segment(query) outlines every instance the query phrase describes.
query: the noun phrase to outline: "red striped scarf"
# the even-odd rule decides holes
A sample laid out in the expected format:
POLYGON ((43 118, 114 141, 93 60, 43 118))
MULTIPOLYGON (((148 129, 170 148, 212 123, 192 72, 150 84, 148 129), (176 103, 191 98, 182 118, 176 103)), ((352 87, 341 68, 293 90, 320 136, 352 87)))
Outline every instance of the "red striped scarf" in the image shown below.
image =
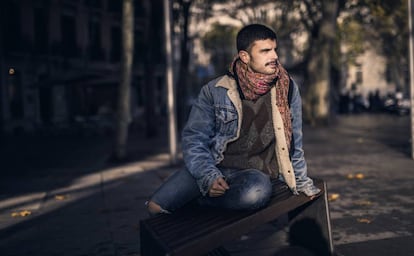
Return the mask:
POLYGON ((288 101, 288 95, 290 79, 288 73, 281 64, 277 61, 277 68, 275 74, 268 75, 255 72, 248 69, 247 64, 243 63, 238 57, 232 63, 230 67, 230 73, 238 78, 239 85, 244 95, 247 100, 255 100, 270 91, 273 86, 276 86, 276 105, 277 105, 283 121, 286 141, 290 149, 290 142, 292 138, 292 131, 291 114, 288 101), (235 70, 236 74, 233 74, 235 70))

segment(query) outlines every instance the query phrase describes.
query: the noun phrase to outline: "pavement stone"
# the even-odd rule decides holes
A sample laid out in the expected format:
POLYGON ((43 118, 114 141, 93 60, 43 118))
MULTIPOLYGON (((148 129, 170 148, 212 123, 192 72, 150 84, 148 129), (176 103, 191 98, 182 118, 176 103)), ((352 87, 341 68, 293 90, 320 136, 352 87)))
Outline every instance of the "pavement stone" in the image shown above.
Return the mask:
MULTIPOLYGON (((182 163, 170 167, 165 135, 151 140, 145 139, 139 134, 132 134, 130 140, 130 160, 125 163, 111 163, 107 161, 111 151, 111 142, 107 137, 73 138, 47 137, 8 138, 0 147, 1 165, 0 194, 0 255, 43 255, 97 255, 101 256, 140 255, 139 232, 139 220, 148 217, 144 204, 149 195, 174 171, 181 167, 182 163), (31 213, 26 216, 11 216, 24 210, 31 213)), ((339 194, 338 199, 330 201, 331 218, 334 242, 339 255, 414 255, 414 220, 413 216, 414 202, 413 194, 414 162, 410 157, 410 141, 409 118, 382 114, 340 116, 335 124, 329 127, 304 127, 304 146, 310 175, 327 181, 329 195, 339 194), (355 178, 358 173, 363 175, 362 179, 355 178)), ((251 255, 255 250, 242 245, 256 242, 260 234, 268 245, 273 239, 284 239, 272 233, 274 226, 264 226, 256 231, 256 236, 243 235, 239 244, 234 247, 234 255, 251 255)), ((271 247, 262 248, 262 254, 254 252, 256 256, 274 254, 271 247)))

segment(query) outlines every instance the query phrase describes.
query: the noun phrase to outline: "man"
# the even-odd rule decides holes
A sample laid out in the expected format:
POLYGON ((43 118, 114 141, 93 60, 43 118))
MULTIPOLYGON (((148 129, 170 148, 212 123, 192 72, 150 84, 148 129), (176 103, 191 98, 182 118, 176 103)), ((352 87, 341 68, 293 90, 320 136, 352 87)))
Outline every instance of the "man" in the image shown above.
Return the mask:
POLYGON ((279 61, 277 51, 277 40, 275 32, 264 25, 252 24, 241 29, 237 36, 237 45, 238 55, 231 65, 229 73, 210 82, 202 88, 200 93, 192 108, 188 121, 182 132, 182 140, 183 156, 186 168, 175 173, 158 189, 147 203, 149 212, 153 214, 171 212, 196 199, 203 205, 233 209, 256 209, 265 206, 269 201, 272 191, 272 184, 284 184, 276 181, 282 180, 295 195, 302 192, 313 199, 320 191, 307 175, 307 168, 302 147, 302 123, 301 100, 298 88, 279 61))

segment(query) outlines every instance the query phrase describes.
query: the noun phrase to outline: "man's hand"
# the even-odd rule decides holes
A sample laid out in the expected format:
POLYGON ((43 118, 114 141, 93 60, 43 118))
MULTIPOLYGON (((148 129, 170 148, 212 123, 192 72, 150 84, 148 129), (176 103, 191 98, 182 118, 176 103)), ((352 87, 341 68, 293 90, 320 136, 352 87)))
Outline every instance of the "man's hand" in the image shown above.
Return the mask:
POLYGON ((313 200, 321 195, 322 192, 320 190, 317 194, 310 196, 309 195, 310 200, 313 200))
POLYGON ((222 196, 225 192, 225 191, 229 189, 229 187, 226 181, 221 177, 219 178, 217 178, 213 183, 209 191, 209 196, 211 197, 215 197, 222 196))

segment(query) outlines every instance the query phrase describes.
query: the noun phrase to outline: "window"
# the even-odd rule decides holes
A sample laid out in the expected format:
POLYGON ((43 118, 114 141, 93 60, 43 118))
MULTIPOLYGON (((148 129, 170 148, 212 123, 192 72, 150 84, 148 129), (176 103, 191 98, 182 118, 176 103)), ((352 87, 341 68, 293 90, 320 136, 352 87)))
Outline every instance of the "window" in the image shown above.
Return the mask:
MULTIPOLYGON (((102 7, 102 0, 85 0, 85 5, 91 8, 97 9, 101 9, 102 7)), ((121 0, 120 2, 122 2, 121 0)))
POLYGON ((5 52, 21 50, 22 43, 21 18, 21 13, 20 9, 18 5, 15 1, 8 1, 4 3, 1 3, 5 6, 4 11, 1 17, 1 24, 3 27, 2 32, 3 30, 4 35, 8 35, 2 37, 4 41, 3 42, 5 52))
POLYGON ((144 8, 144 4, 142 0, 134 0, 134 11, 135 17, 144 17, 145 13, 144 8))
POLYGON ((363 73, 361 69, 359 68, 356 72, 356 83, 358 84, 362 84, 363 82, 363 73))
POLYGON ((62 27, 61 31, 62 35, 62 40, 61 44, 62 44, 63 55, 66 57, 74 57, 78 56, 77 48, 76 31, 76 25, 75 18, 72 16, 66 15, 62 15, 61 27, 62 27))
POLYGON ((116 13, 121 14, 122 12, 122 1, 118 0, 108 0, 108 11, 113 12, 111 13, 116 13))
POLYGON ((92 20, 90 21, 89 30, 89 48, 90 56, 92 60, 102 60, 104 56, 103 57, 103 52, 101 44, 101 26, 98 20, 92 20))
POLYGON ((120 27, 116 26, 117 27, 112 27, 111 32, 111 54, 110 58, 111 62, 119 62, 121 58, 121 31, 120 27))
POLYGON ((11 117, 14 121, 15 120, 23 118, 23 96, 22 85, 20 75, 21 74, 14 69, 15 68, 10 68, 9 70, 8 85, 8 92, 9 104, 11 117))
POLYGON ((48 18, 48 10, 44 8, 36 8, 34 12, 34 43, 35 51, 40 54, 46 54, 49 47, 48 46, 49 34, 48 23, 49 25, 48 18))

